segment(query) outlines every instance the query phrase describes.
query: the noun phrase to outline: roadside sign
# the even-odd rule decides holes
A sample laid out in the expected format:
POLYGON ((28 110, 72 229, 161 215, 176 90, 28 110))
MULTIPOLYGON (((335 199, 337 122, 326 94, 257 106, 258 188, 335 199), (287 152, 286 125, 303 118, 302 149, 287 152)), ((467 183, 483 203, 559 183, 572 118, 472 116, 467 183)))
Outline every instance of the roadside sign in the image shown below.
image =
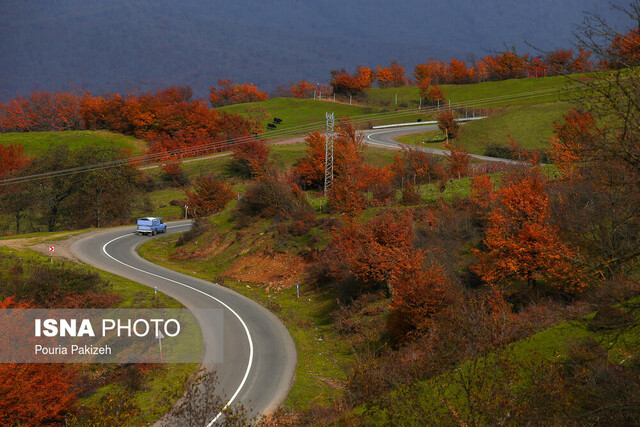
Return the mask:
POLYGON ((49 252, 54 252, 54 247, 53 246, 49 246, 49 252))

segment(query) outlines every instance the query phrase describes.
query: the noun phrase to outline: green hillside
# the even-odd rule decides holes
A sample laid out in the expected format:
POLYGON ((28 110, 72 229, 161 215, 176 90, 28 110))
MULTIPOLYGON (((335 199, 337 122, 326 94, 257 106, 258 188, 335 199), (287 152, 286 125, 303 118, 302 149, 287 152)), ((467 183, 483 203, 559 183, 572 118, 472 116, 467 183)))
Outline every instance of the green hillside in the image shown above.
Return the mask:
MULTIPOLYGON (((462 126, 458 140, 462 147, 474 154, 483 154, 486 147, 490 142, 505 145, 509 143, 509 135, 517 144, 530 149, 548 149, 548 140, 553 134, 553 121, 562 122, 562 115, 572 107, 566 102, 550 102, 536 105, 506 107, 500 113, 481 120, 470 122, 462 126)), ((406 135, 399 138, 398 142, 435 148, 444 148, 440 130, 406 135), (423 141, 435 140, 439 142, 423 142, 423 141)))
POLYGON ((263 123, 267 137, 273 137, 297 135, 303 135, 312 130, 320 130, 324 128, 326 121, 325 113, 334 111, 336 119, 349 117, 357 121, 359 128, 369 128, 373 125, 393 123, 399 120, 414 121, 425 116, 412 113, 399 115, 385 109, 375 108, 345 104, 331 101, 323 101, 307 99, 285 98, 275 98, 267 101, 232 105, 219 108, 218 110, 241 115, 258 119, 263 123), (278 118, 282 120, 275 130, 267 130, 267 124, 272 123, 274 118, 278 118))
MULTIPOLYGON (((562 76, 543 78, 517 79, 489 82, 483 82, 475 84, 447 85, 440 86, 452 103, 462 103, 491 108, 503 106, 518 105, 529 105, 566 99, 572 91, 567 91, 568 88, 575 89, 577 84, 562 76)), ((368 89, 366 93, 366 102, 372 106, 388 105, 395 107, 395 97, 398 96, 398 104, 413 108, 419 105, 419 90, 417 86, 404 86, 406 87, 384 89, 374 88, 368 89)), ((577 74, 574 78, 581 78, 577 74)))
POLYGON ((69 148, 74 149, 86 146, 104 146, 119 147, 131 150, 132 155, 139 155, 145 150, 145 142, 134 137, 106 131, 86 131, 32 132, 0 134, 0 145, 18 144, 22 145, 26 156, 30 157, 37 156, 45 152, 50 145, 67 145, 69 148))

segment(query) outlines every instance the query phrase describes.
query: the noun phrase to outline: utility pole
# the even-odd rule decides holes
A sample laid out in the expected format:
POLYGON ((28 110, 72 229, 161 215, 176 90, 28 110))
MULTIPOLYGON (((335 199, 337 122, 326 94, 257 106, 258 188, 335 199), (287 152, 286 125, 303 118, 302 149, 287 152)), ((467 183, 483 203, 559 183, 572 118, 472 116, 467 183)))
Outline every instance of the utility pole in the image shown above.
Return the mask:
POLYGON ((330 115, 327 111, 326 116, 326 132, 325 155, 325 171, 324 192, 324 196, 326 197, 331 188, 333 179, 333 155, 334 121, 334 115, 333 111, 330 115))

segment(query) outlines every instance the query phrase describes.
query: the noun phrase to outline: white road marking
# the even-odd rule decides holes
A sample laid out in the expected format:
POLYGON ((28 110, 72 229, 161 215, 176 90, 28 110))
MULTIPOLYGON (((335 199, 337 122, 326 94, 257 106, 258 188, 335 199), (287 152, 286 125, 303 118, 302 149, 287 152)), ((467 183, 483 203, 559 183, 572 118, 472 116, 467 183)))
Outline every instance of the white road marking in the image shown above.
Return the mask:
MULTIPOLYGON (((108 257, 121 264, 137 271, 142 272, 185 287, 213 299, 225 307, 236 316, 244 328, 248 339, 250 351, 249 356, 249 361, 243 378, 239 386, 235 392, 219 413, 207 425, 207 427, 212 426, 219 418, 222 414, 234 401, 243 387, 247 379, 251 369, 253 361, 254 351, 251 335, 246 324, 236 311, 235 311, 225 303, 217 298, 191 286, 159 275, 127 264, 113 257, 107 252, 106 247, 113 242, 122 238, 129 236, 129 234, 127 234, 113 239, 103 245, 102 250, 108 257)), ((179 226, 172 226, 166 228, 175 228, 184 227, 188 225, 183 225, 179 226)))

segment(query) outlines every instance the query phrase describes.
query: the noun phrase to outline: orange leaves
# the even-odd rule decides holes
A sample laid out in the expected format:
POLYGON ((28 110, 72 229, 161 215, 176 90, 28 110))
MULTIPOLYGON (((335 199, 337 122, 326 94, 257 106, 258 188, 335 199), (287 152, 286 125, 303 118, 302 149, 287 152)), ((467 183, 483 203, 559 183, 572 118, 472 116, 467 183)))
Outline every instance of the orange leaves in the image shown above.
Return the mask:
MULTIPOLYGON (((63 423, 65 414, 72 409, 77 399, 73 386, 77 375, 77 368, 71 365, 62 366, 55 364, 26 364, 4 363, 0 365, 0 425, 21 425, 36 426, 63 423)), ((34 308, 28 304, 15 302, 12 296, 0 301, 0 309, 15 309, 34 308)))
POLYGON ((379 65, 376 68, 376 72, 379 86, 382 88, 396 87, 400 87, 406 85, 407 79, 406 79, 404 66, 401 65, 395 60, 391 62, 390 67, 383 67, 379 65))
POLYGON ((76 376, 77 369, 71 366, 61 367, 55 364, 0 364, 0 425, 23 425, 36 426, 62 423, 66 414, 74 405, 77 399, 73 386, 76 376))
POLYGON ((305 151, 307 157, 299 158, 293 170, 295 177, 301 184, 304 189, 317 189, 322 187, 324 181, 325 165, 325 136, 317 132, 310 132, 305 140, 307 147, 305 151))
POLYGON ((80 101, 80 95, 74 92, 62 92, 53 94, 46 92, 34 90, 28 98, 18 96, 7 103, 0 103, 0 131, 5 132, 16 131, 20 132, 33 131, 51 131, 75 129, 79 128, 81 122, 80 101))
POLYGON ((571 176, 575 173, 575 168, 582 159, 582 152, 593 138, 599 135, 600 131, 595 124, 595 118, 589 113, 580 113, 576 110, 572 110, 563 115, 565 122, 561 124, 554 122, 554 129, 555 137, 551 138, 552 153, 554 161, 560 170, 567 176, 571 176))
POLYGON ((313 94, 316 89, 316 85, 307 81, 301 80, 294 84, 292 82, 290 89, 289 89, 293 97, 302 99, 305 98, 312 98, 313 94))
POLYGON ((443 103, 446 99, 446 94, 437 84, 429 89, 426 97, 428 101, 432 103, 433 104, 439 103, 443 103))
POLYGON ((607 51, 610 57, 607 61, 607 66, 611 68, 617 68, 637 66, 640 62, 640 28, 635 28, 623 35, 621 34, 615 37, 607 51))
POLYGON ((258 177, 264 174, 269 154, 269 149, 264 140, 254 139, 253 138, 246 142, 235 146, 233 153, 233 162, 235 169, 236 169, 245 176, 258 177))
POLYGON ((403 341, 410 332, 422 332, 427 328, 433 316, 452 303, 455 297, 455 293, 442 267, 435 263, 425 268, 423 264, 425 263, 423 252, 415 249, 397 254, 391 280, 393 295, 390 307, 393 311, 388 322, 389 331, 397 342, 403 341))
POLYGON ((485 282, 493 286, 503 287, 514 281, 524 281, 530 288, 542 281, 568 294, 579 292, 586 284, 582 281, 580 272, 574 265, 578 255, 561 241, 559 231, 550 221, 550 211, 548 197, 545 192, 545 181, 538 168, 533 168, 518 175, 513 176, 496 191, 488 194, 482 192, 489 189, 491 184, 487 178, 479 178, 474 181, 473 193, 479 207, 486 208, 487 227, 485 231, 484 250, 473 250, 481 262, 474 268, 485 282))
POLYGON ((478 68, 482 70, 490 80, 503 80, 523 77, 528 56, 527 55, 519 56, 517 53, 509 51, 504 51, 503 53, 496 55, 485 56, 482 62, 478 64, 478 68))
POLYGON ((219 90, 214 85, 210 89, 210 97, 209 97, 211 104, 214 108, 226 105, 251 102, 264 101, 268 99, 268 95, 264 92, 260 91, 253 83, 245 84, 235 84, 229 79, 219 79, 218 82, 219 90))
POLYGON ((362 66, 357 69, 356 75, 352 75, 344 69, 331 71, 331 85, 335 94, 347 94, 356 95, 370 87, 376 77, 376 73, 368 67, 362 66))
POLYGON ((445 109, 437 115, 438 126, 441 131, 446 134, 447 138, 455 138, 458 133, 459 125, 456 120, 456 116, 454 112, 449 109, 445 109))
POLYGON ((23 153, 23 147, 18 144, 12 144, 7 146, 3 145, 0 145, 0 179, 4 178, 8 174, 25 166, 28 160, 23 153))
MULTIPOLYGON (((342 261, 346 263, 350 271, 356 278, 358 287, 362 290, 379 288, 387 284, 390 279, 395 268, 397 256, 412 249, 413 227, 411 215, 405 212, 386 212, 371 220, 365 226, 350 219, 336 236, 330 245, 339 256, 342 261)), ((339 277, 339 272, 335 270, 335 276, 339 277)))
POLYGON ((216 178, 214 174, 209 174, 198 178, 195 182, 192 190, 188 188, 185 189, 189 207, 194 210, 196 217, 205 217, 223 210, 228 202, 234 198, 235 194, 230 185, 223 181, 216 178))
POLYGON ((469 175, 469 169, 471 158, 467 151, 458 145, 454 146, 448 143, 444 146, 450 151, 447 155, 448 161, 448 173, 451 178, 461 178, 469 175))

